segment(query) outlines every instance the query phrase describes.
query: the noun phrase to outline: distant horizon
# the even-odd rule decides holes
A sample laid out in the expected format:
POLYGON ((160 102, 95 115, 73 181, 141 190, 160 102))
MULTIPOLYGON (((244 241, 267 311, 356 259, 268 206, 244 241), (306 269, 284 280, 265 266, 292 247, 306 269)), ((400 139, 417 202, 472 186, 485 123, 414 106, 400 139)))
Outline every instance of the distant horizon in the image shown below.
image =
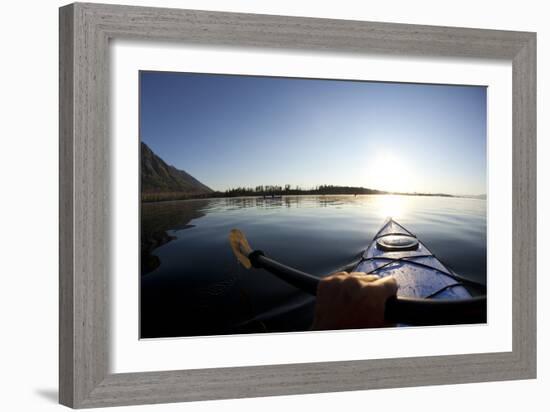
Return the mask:
POLYGON ((312 189, 322 185, 358 187, 388 192, 450 195, 455 196, 486 196, 486 88, 479 86, 455 86, 335 80, 322 80, 161 72, 140 72, 140 140, 167 163, 188 173, 213 190, 220 192, 237 187, 254 187, 268 184, 312 189))
MULTIPOLYGON (((404 195, 424 195, 435 196, 440 195, 458 197, 475 197, 486 196, 486 193, 455 194, 446 192, 396 192, 383 189, 366 186, 359 186, 341 185, 335 184, 337 185, 329 185, 337 188, 352 187, 356 187, 359 189, 372 190, 386 193, 383 194, 404 195)), ((267 187, 272 186, 278 186, 283 188, 289 183, 283 184, 278 184, 278 183, 266 185, 258 185, 254 187, 248 187, 240 185, 233 185, 223 190, 216 190, 196 176, 192 176, 207 186, 215 192, 221 193, 239 188, 249 188, 253 189, 258 186, 263 186, 267 187)), ((299 190, 306 192, 316 190, 320 187, 325 186, 324 184, 318 184, 312 187, 302 187, 298 185, 294 185, 290 184, 292 191, 299 190)), ((178 168, 177 169, 188 173, 185 169, 180 169, 173 165, 166 163, 170 166, 178 168)), ((143 142, 148 146, 145 142, 143 142)))

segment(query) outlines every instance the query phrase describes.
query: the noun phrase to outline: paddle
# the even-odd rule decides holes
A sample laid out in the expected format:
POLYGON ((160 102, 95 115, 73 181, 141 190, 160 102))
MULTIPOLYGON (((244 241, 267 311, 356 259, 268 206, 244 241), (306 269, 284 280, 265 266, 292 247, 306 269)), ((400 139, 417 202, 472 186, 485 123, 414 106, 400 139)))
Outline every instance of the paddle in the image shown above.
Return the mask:
MULTIPOLYGON (((486 323, 486 296, 457 300, 422 299, 399 297, 390 298, 386 303, 385 314, 386 321, 411 325, 432 325, 453 324, 486 323)), ((243 232, 237 229, 232 229, 229 235, 229 241, 234 254, 243 267, 247 269, 253 268, 262 268, 301 290, 315 296, 320 279, 317 277, 280 263, 268 257, 260 250, 253 250, 243 232)))
POLYGON ((229 241, 232 249, 239 262, 247 269, 253 267, 258 268, 262 268, 277 276, 281 279, 303 291, 315 296, 317 291, 317 287, 320 279, 314 276, 291 267, 287 266, 265 256, 264 252, 257 250, 252 250, 244 233, 237 229, 232 229, 229 235, 229 241))

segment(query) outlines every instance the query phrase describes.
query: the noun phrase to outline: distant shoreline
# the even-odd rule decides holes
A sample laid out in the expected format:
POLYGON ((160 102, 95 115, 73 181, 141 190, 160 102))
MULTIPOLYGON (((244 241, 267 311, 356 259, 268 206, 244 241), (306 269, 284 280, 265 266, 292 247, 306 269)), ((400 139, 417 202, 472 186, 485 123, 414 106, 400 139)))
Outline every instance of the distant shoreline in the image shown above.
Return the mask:
POLYGON ((153 152, 145 143, 141 141, 141 177, 140 182, 141 192, 140 197, 142 203, 150 203, 166 201, 200 199, 250 197, 266 199, 280 198, 284 196, 309 196, 313 195, 322 196, 350 195, 354 196, 363 195, 389 195, 469 198, 486 199, 486 195, 454 195, 443 193, 402 192, 373 189, 361 186, 351 186, 327 184, 322 184, 307 188, 289 184, 281 185, 270 185, 242 186, 232 187, 222 191, 213 189, 186 172, 168 164, 153 152))
POLYGON ((155 203, 188 200, 206 200, 227 198, 252 198, 262 200, 273 200, 280 199, 284 197, 309 196, 348 196, 352 197, 359 196, 385 195, 400 196, 438 197, 451 198, 462 198, 469 199, 486 200, 486 195, 453 195, 441 193, 410 193, 392 192, 374 191, 377 193, 322 193, 311 191, 302 191, 302 193, 287 193, 271 195, 254 194, 228 195, 224 192, 217 192, 198 195, 193 195, 178 193, 150 193, 142 194, 141 199, 141 203, 155 203))

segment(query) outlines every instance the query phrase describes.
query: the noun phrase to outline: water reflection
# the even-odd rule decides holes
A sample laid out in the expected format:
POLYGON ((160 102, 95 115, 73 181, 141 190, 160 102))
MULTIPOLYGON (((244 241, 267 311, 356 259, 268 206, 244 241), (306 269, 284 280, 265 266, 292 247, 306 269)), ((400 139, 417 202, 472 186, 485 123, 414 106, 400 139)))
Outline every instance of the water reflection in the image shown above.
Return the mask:
POLYGON ((276 209, 284 207, 289 208, 299 208, 304 207, 308 208, 348 206, 353 205, 358 206, 373 202, 380 207, 383 205, 396 204, 404 205, 406 196, 380 196, 360 195, 356 196, 352 195, 319 195, 305 196, 260 197, 241 197, 202 200, 209 203, 203 207, 202 212, 232 211, 250 208, 265 209, 276 209))
POLYGON ((387 216, 393 216, 422 239, 439 258, 458 273, 484 283, 486 275, 486 204, 485 200, 435 197, 370 195, 328 196, 285 196, 277 198, 242 197, 142 204, 141 337, 181 336, 268 331, 287 331, 308 329, 312 314, 312 302, 310 298, 264 271, 246 271, 238 266, 227 243, 227 235, 232 228, 237 227, 246 233, 253 247, 261 249, 276 259, 321 277, 351 263, 364 250, 387 216))
POLYGON ((160 259, 152 253, 156 249, 175 239, 175 237, 168 234, 168 231, 187 229, 193 227, 189 222, 205 215, 202 209, 206 208, 209 202, 204 200, 193 200, 195 201, 180 202, 176 201, 152 203, 144 203, 141 207, 141 228, 140 232, 141 254, 141 275, 147 274, 160 266, 160 259))

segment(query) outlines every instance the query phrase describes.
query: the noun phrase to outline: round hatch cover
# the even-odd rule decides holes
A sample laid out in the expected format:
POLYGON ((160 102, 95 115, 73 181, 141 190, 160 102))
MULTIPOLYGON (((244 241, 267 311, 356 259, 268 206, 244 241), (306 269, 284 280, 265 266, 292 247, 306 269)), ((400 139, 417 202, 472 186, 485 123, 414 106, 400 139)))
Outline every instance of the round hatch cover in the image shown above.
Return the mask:
POLYGON ((387 251, 408 251, 417 249, 419 243, 417 239, 413 237, 404 235, 389 235, 377 239, 377 246, 380 250, 387 251))

